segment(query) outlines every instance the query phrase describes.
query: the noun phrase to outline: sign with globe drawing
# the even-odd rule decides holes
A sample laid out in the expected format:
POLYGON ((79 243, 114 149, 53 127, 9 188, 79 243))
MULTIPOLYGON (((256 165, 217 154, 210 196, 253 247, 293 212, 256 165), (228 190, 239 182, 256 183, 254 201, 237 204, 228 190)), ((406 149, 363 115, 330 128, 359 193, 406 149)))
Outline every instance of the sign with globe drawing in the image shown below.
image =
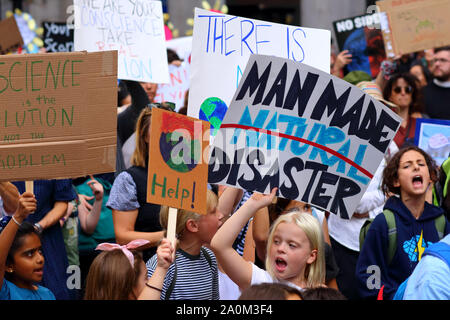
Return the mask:
POLYGON ((175 208, 188 210, 202 214, 206 214, 206 197, 208 166, 208 151, 210 135, 210 126, 208 122, 165 110, 154 108, 152 112, 149 154, 147 195, 147 202, 165 205, 175 208))

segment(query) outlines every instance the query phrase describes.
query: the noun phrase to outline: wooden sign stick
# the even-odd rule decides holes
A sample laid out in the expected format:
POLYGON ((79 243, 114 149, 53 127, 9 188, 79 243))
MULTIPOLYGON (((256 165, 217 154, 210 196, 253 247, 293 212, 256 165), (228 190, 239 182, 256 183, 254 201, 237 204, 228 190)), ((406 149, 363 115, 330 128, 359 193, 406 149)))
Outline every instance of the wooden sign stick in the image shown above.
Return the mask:
POLYGON ((176 252, 176 246, 177 242, 176 235, 177 213, 177 209, 172 207, 169 207, 168 219, 167 234, 167 239, 171 242, 174 249, 176 252))
POLYGON ((34 181, 25 181, 25 192, 29 192, 34 193, 34 181))

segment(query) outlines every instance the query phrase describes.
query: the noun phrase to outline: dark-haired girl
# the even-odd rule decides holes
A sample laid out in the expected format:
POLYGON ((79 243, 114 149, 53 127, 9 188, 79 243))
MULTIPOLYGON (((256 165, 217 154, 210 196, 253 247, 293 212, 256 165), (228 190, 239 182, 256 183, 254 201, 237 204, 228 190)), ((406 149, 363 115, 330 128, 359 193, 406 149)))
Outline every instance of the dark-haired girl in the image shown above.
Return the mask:
POLYGON ((450 232, 450 226, 444 215, 444 209, 432 205, 425 201, 427 190, 437 178, 437 171, 434 161, 428 154, 418 147, 412 146, 401 149, 393 156, 384 169, 381 187, 386 196, 390 196, 383 208, 392 212, 396 227, 389 230, 385 214, 380 214, 376 216, 367 233, 356 267, 356 276, 359 293, 361 298, 367 298, 392 299, 399 285, 410 275, 421 258, 424 250, 450 232), (396 244, 393 256, 389 258, 389 243, 396 244), (392 234, 396 235, 393 243, 392 234))
POLYGON ((20 196, 18 209, 13 216, 3 218, 0 224, 0 300, 55 300, 54 294, 48 289, 36 284, 42 280, 44 263, 45 260, 42 251, 41 240, 33 225, 28 222, 24 222, 28 215, 36 210, 37 204, 34 193, 26 192, 20 196))

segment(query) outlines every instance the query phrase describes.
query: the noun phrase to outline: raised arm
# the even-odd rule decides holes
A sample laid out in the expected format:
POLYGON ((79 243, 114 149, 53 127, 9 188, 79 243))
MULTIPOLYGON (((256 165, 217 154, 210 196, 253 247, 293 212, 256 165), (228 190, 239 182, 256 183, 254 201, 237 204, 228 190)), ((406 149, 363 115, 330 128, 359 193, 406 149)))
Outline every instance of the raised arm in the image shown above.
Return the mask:
POLYGON ((221 227, 216 233, 211 242, 211 247, 215 254, 221 266, 225 272, 241 289, 245 289, 251 284, 252 272, 252 264, 244 260, 232 247, 233 243, 240 231, 250 218, 260 209, 270 204, 276 192, 276 188, 275 187, 269 195, 264 195, 256 193, 239 208, 221 227))
POLYGON ((167 238, 163 238, 157 250, 157 265, 151 277, 147 280, 146 285, 139 296, 137 300, 156 300, 160 299, 162 289, 165 277, 167 273, 168 269, 174 260, 174 250, 171 243, 167 238))
POLYGON ((86 234, 90 234, 94 233, 98 223, 100 216, 102 207, 103 199, 104 189, 101 183, 94 179, 92 179, 87 183, 94 194, 95 200, 91 210, 89 210, 84 206, 80 204, 78 212, 80 223, 82 229, 86 234))
POLYGON ((13 213, 17 210, 19 197, 20 195, 16 186, 9 182, 0 182, 0 195, 3 201, 3 206, 6 212, 9 213, 13 213))
POLYGON ((37 206, 37 202, 33 193, 25 192, 20 197, 18 203, 18 207, 16 211, 4 229, 0 234, 0 288, 2 287, 3 283, 4 274, 6 266, 6 261, 9 251, 14 239, 20 224, 26 219, 28 215, 36 210, 37 206))

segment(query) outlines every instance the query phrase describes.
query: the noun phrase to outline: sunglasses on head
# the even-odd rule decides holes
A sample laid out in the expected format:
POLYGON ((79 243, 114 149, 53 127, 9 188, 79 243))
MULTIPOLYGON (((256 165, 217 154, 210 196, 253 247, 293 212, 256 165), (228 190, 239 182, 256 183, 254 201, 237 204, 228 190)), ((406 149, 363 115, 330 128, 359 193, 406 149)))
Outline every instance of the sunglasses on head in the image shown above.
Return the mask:
POLYGON ((413 90, 411 86, 403 87, 398 86, 393 89, 394 92, 398 94, 401 93, 402 89, 405 89, 405 93, 409 94, 412 93, 412 89, 413 90))

